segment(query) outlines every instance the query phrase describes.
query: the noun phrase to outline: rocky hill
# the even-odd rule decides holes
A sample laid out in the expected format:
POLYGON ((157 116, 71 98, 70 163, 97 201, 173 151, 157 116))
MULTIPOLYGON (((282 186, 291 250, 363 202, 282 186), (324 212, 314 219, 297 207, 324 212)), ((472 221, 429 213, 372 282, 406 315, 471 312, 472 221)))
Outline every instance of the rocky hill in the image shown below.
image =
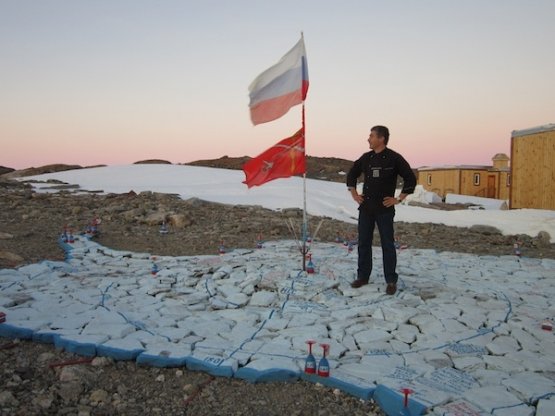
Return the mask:
MULTIPOLYGON (((350 168, 353 162, 348 160, 330 157, 321 157, 307 156, 307 178, 324 180, 338 182, 344 182, 346 173, 350 168)), ((218 159, 200 160, 184 164, 187 165, 212 167, 219 168, 241 170, 244 163, 252 158, 247 156, 237 157, 232 157, 224 156, 218 159)))
POLYGON ((0 176, 6 179, 22 177, 39 175, 48 173, 52 173, 62 171, 79 169, 97 167, 104 166, 106 165, 99 165, 93 166, 83 167, 79 165, 57 164, 51 164, 38 167, 32 167, 24 169, 19 170, 15 170, 10 168, 0 168, 0 176), (5 169, 4 171, 1 169, 5 169))
POLYGON ((0 176, 14 171, 15 169, 7 167, 1 166, 0 167, 0 176))
POLYGON ((165 160, 157 159, 149 159, 145 160, 139 161, 132 163, 135 164, 173 164, 170 162, 165 160))

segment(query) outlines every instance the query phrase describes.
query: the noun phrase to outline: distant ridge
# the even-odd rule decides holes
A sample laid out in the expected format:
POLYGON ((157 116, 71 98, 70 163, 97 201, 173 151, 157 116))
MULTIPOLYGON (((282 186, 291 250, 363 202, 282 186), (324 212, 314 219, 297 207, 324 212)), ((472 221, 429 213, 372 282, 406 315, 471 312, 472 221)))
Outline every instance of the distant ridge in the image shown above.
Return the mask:
POLYGON ((0 167, 0 176, 14 171, 15 169, 7 167, 1 166, 0 167))
POLYGON ((149 159, 145 160, 139 161, 132 163, 135 164, 173 164, 170 162, 165 160, 157 159, 149 159))
POLYGON ((78 169, 82 169, 83 167, 79 165, 53 164, 37 167, 32 167, 24 169, 18 170, 13 170, 12 172, 1 175, 5 178, 13 178, 38 175, 49 173, 52 173, 62 171, 78 169))
MULTIPOLYGON (((321 157, 307 156, 307 178, 339 182, 344 182, 346 173, 351 167, 353 162, 348 160, 331 157, 321 157)), ((244 163, 251 159, 249 156, 235 157, 230 157, 226 155, 218 159, 201 160, 185 163, 184 165, 201 166, 228 169, 241 170, 244 163)))
POLYGON ((38 167, 32 167, 24 169, 18 170, 7 168, 12 170, 6 173, 2 173, 0 168, 0 176, 7 179, 14 178, 22 177, 39 175, 48 173, 52 173, 69 170, 83 169, 90 168, 107 166, 105 165, 99 165, 83 167, 79 165, 55 164, 51 164, 38 167))

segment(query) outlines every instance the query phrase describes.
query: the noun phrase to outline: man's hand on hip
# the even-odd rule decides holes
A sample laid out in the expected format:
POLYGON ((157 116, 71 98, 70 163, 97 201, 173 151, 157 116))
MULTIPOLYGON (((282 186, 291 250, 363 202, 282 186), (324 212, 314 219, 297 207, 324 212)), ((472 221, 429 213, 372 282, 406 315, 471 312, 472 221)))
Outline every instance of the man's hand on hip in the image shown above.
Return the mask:
POLYGON ((385 197, 383 200, 383 205, 386 207, 390 207, 395 205, 401 202, 398 198, 394 197, 385 197))
POLYGON ((364 196, 361 194, 357 194, 359 193, 355 190, 357 189, 352 189, 351 192, 351 194, 354 200, 360 205, 364 200, 364 196))

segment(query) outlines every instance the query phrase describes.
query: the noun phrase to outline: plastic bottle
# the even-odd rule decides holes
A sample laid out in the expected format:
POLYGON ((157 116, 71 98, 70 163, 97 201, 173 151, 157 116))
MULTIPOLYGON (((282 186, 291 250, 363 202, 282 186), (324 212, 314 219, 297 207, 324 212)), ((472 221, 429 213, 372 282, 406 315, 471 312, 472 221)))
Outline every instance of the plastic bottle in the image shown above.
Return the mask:
POLYGON ((159 269, 159 268, 156 263, 157 257, 155 256, 153 256, 152 259, 151 274, 154 276, 158 273, 159 269))
POLYGON ((312 353, 312 345, 316 343, 316 341, 312 340, 307 340, 306 343, 308 344, 309 348, 309 353, 305 361, 305 368, 304 370, 306 374, 315 374, 316 372, 316 361, 314 356, 312 353))
POLYGON ((320 345, 323 349, 323 356, 320 360, 318 364, 318 375, 322 377, 329 377, 330 371, 329 367, 329 363, 326 357, 326 355, 329 350, 329 344, 320 344, 320 345))
POLYGON ((308 261, 306 267, 306 271, 308 274, 312 274, 315 272, 315 268, 314 263, 313 263, 311 258, 311 254, 308 254, 308 261))

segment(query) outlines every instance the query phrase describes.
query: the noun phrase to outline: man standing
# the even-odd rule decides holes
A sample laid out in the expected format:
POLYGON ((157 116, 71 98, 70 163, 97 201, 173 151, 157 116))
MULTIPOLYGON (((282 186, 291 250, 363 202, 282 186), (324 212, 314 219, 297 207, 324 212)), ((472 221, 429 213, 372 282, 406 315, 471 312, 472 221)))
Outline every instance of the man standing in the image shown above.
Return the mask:
POLYGON ((358 288, 368 283, 372 268, 372 245, 374 228, 377 223, 380 237, 383 257, 384 276, 387 284, 386 293, 390 295, 396 294, 398 276, 396 269, 397 258, 394 237, 394 230, 393 221, 395 213, 395 205, 399 203, 409 194, 413 193, 416 185, 416 178, 408 162, 398 153, 388 148, 389 134, 388 128, 384 126, 374 126, 371 130, 368 140, 371 151, 363 154, 353 165, 347 176, 347 186, 353 198, 359 205, 358 236, 358 262, 357 279, 350 284, 354 288, 358 288), (403 187, 398 198, 394 197, 398 175, 403 178, 403 187), (363 194, 358 194, 357 189, 357 180, 361 174, 364 174, 363 194))

